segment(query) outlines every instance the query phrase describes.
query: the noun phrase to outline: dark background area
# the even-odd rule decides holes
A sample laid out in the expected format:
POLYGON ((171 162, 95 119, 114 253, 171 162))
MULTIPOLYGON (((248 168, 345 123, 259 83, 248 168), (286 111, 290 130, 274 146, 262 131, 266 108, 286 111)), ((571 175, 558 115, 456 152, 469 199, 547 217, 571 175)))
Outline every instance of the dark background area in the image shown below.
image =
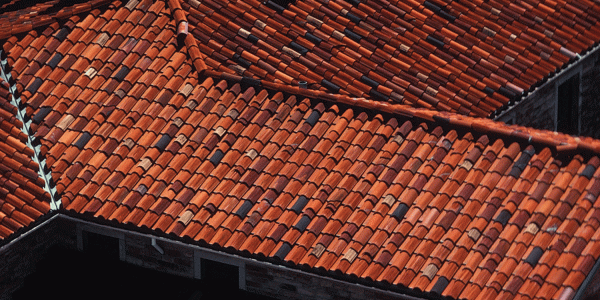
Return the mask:
POLYGON ((219 282, 219 276, 215 276, 210 280, 199 280, 170 275, 121 262, 113 257, 90 252, 81 252, 58 247, 49 248, 47 255, 36 265, 36 272, 28 276, 23 287, 12 295, 15 300, 34 299, 59 299, 63 300, 74 299, 154 299, 193 300, 232 299, 269 300, 270 298, 231 288, 231 282, 219 282))

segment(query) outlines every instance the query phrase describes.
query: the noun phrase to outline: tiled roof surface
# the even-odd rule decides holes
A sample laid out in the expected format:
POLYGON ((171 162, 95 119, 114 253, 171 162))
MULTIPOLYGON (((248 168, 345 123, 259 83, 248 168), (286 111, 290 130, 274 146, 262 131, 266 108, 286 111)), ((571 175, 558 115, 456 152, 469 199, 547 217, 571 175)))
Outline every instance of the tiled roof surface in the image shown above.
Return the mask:
POLYGON ((73 15, 88 11, 92 8, 101 6, 111 2, 110 0, 36 0, 12 0, 0 5, 0 39, 4 39, 17 34, 25 33, 33 29, 48 25, 60 19, 67 18, 73 15))
POLYGON ((273 1, 249 1, 187 0, 181 5, 189 22, 189 31, 197 39, 201 52, 210 58, 207 67, 251 77, 297 85, 299 81, 306 81, 309 87, 359 97, 368 97, 475 116, 489 116, 546 80, 582 53, 600 41, 600 3, 593 1, 470 1, 435 0, 417 1, 295 0, 284 9, 273 1))
POLYGON ((39 166, 33 159, 34 151, 26 145, 28 136, 20 130, 24 124, 16 118, 17 108, 10 103, 9 83, 0 78, 0 240, 5 239, 20 229, 28 225, 50 210, 49 195, 44 189, 45 184, 43 180, 38 174, 39 166))
MULTIPOLYGON (((182 19, 173 15, 177 2, 134 0, 56 22, 19 38, 12 36, 3 43, 19 92, 45 156, 64 207, 70 211, 147 228, 267 259, 341 274, 458 298, 478 299, 503 298, 553 299, 576 292, 600 256, 600 141, 496 123, 492 121, 342 95, 333 95, 277 83, 268 75, 263 82, 218 71, 228 70, 219 52, 204 52, 219 39, 195 40, 204 54, 196 53, 190 37, 201 31, 190 23, 191 36, 177 29, 182 19)), ((241 47, 247 43, 238 36, 227 38, 241 47)), ((272 28, 265 25, 269 37, 279 36, 272 28)), ((268 20, 281 19, 283 15, 273 12, 268 20)), ((181 8, 199 16, 183 3, 181 8)), ((345 85, 339 93, 352 90, 345 85)))

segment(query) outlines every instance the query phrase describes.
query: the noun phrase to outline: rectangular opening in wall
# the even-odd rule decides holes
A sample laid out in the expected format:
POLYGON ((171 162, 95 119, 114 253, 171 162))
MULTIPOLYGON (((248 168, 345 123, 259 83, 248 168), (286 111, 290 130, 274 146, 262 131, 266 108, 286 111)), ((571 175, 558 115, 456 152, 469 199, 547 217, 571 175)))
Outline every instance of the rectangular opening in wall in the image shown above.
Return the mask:
POLYGON ((558 94, 557 131, 573 135, 579 135, 579 98, 580 94, 579 83, 579 73, 570 78, 558 87, 558 94))
POLYGON ((117 238, 91 232, 82 231, 82 235, 83 245, 83 249, 85 253, 111 260, 119 260, 119 239, 117 238))
POLYGON ((228 293, 234 293, 238 291, 239 287, 239 267, 237 266, 205 259, 201 261, 202 278, 201 280, 203 285, 207 290, 221 293, 225 291, 228 293))

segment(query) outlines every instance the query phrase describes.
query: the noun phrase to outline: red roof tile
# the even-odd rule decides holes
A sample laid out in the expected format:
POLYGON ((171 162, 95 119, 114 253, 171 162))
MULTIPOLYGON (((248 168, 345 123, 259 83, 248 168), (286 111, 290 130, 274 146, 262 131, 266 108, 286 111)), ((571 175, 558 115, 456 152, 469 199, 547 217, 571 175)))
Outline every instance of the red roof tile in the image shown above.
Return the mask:
POLYGON ((27 144, 27 135, 21 131, 23 123, 17 118, 18 110, 11 102, 13 97, 9 83, 0 77, 0 239, 4 240, 14 236, 15 232, 19 231, 50 211, 50 196, 45 189, 45 181, 37 174, 40 170, 39 165, 34 160, 34 151, 27 144))
POLYGON ((577 57, 599 42, 598 23, 594 13, 600 9, 597 4, 587 3, 574 5, 565 1, 549 3, 517 2, 493 2, 477 5, 470 2, 419 1, 390 3, 374 1, 296 1, 284 8, 274 2, 244 1, 229 2, 188 0, 182 2, 179 18, 187 20, 190 34, 196 39, 194 43, 207 58, 207 68, 277 82, 296 85, 305 80, 309 87, 359 97, 366 97, 476 116, 488 116, 512 101, 519 100, 524 91, 531 90, 577 57))
MULTIPOLYGON (((550 299, 578 290, 600 255, 598 233, 600 206, 600 141, 496 123, 490 120, 384 102, 378 98, 396 98, 408 104, 485 116, 509 100, 506 96, 530 87, 594 43, 579 32, 595 31, 595 16, 579 12, 597 10, 595 4, 540 4, 492 2, 476 5, 469 2, 401 2, 394 4, 299 1, 283 10, 271 1, 230 3, 133 0, 125 4, 113 4, 49 24, 47 28, 8 38, 2 45, 35 136, 39 140, 65 210, 142 227, 279 262, 329 271, 455 298, 479 299, 526 296, 550 299), (309 88, 299 87, 300 80, 308 81, 309 88), (570 52, 559 41, 574 47, 570 52)), ((6 222, 31 222, 31 212, 49 202, 43 193, 27 200, 6 222)), ((2 180, 12 193, 8 197, 27 194, 16 186, 21 175, 2 180)), ((31 152, 22 142, 9 146, 23 153, 31 152)), ((21 166, 22 175, 31 173, 21 166)))
POLYGON ((87 12, 92 9, 112 2, 108 0, 74 1, 56 0, 37 1, 33 2, 22 0, 13 0, 1 5, 0 6, 0 39, 5 39, 12 36, 28 32, 33 29, 49 25, 59 19, 67 18, 82 13, 87 12))

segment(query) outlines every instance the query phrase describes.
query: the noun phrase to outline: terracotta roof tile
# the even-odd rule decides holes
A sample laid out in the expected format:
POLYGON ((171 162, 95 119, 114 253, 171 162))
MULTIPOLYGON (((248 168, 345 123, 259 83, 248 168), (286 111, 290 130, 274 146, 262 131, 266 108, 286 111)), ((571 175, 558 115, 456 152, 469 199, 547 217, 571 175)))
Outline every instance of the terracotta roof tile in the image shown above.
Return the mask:
POLYGON ((6 71, 4 63, 2 63, 2 78, 0 78, 0 189, 0 239, 5 240, 14 237, 35 221, 50 211, 50 195, 46 189, 46 181, 38 174, 40 166, 36 159, 36 154, 28 145, 28 135, 21 130, 26 127, 18 117, 21 112, 13 103, 14 86, 5 80, 6 71))
MULTIPOLYGON (((274 65, 267 66, 262 59, 256 56, 248 61, 240 62, 237 58, 252 56, 245 50, 229 48, 240 44, 254 52, 258 48, 265 49, 264 55, 273 54, 279 55, 288 54, 321 74, 316 76, 303 72, 297 73, 301 78, 303 73, 318 84, 336 90, 341 87, 358 97, 375 92, 367 86, 378 87, 383 84, 389 88, 386 92, 377 94, 383 98, 392 97, 391 91, 395 91, 397 95, 405 94, 406 88, 390 85, 391 81, 380 80, 375 81, 368 77, 369 69, 391 58, 385 52, 374 52, 382 56, 374 56, 372 50, 386 49, 377 38, 382 38, 395 49, 399 49, 408 54, 407 61, 423 62, 424 70, 409 72, 413 85, 408 86, 410 94, 406 98, 423 95, 422 90, 432 90, 437 99, 430 98, 429 105, 439 105, 441 109, 464 111, 461 106, 475 114, 486 115, 502 106, 526 89, 531 87, 566 62, 563 57, 557 59, 549 53, 570 53, 559 44, 568 41, 558 37, 554 40, 552 21, 532 13, 523 19, 511 9, 525 10, 513 4, 504 10, 495 9, 494 14, 505 17, 505 21, 538 26, 523 33, 518 26, 507 25, 507 30, 479 15, 491 15, 486 9, 454 3, 441 7, 427 0, 422 6, 416 3, 404 4, 398 3, 403 9, 392 5, 373 10, 364 5, 353 7, 344 2, 329 2, 326 6, 308 0, 284 8, 270 2, 265 5, 259 3, 220 5, 211 2, 193 3, 196 8, 207 10, 212 14, 203 14, 184 3, 183 9, 189 8, 192 29, 195 25, 203 33, 192 31, 202 40, 211 41, 214 47, 208 52, 219 51, 226 53, 223 57, 233 69, 240 70, 235 63, 242 63, 244 75, 249 76, 248 69, 257 76, 270 80, 274 65), (417 87, 418 81, 437 76, 436 72, 445 72, 444 68, 451 69, 459 79, 456 86, 453 82, 429 82, 432 86, 417 87), (450 91, 458 89, 469 90, 476 98, 459 99, 450 91), (277 28, 285 34, 274 35, 279 42, 263 43, 261 38, 269 39, 273 33, 269 28, 277 28), (512 81, 519 83, 521 87, 509 83, 491 75, 489 69, 499 72, 512 81), (337 68, 349 72, 345 74, 332 69, 330 74, 313 67, 320 64, 328 68, 337 68), (474 52, 457 54, 457 48, 465 53, 463 43, 474 47, 474 52), (266 15, 274 9, 282 14, 275 18, 266 20, 266 15), (242 13, 237 24, 227 23, 230 17, 242 13), (537 50, 532 53, 518 54, 525 49, 521 44, 537 50), (236 43, 227 43, 220 33, 236 39, 236 43), (477 89, 470 88, 476 78, 488 83, 477 84, 477 89), (408 14, 403 10, 410 11, 411 24, 397 17, 403 18, 408 14), (329 55, 329 50, 342 45, 344 53, 337 50, 329 55), (447 85, 450 89, 443 88, 444 93, 437 92, 440 84, 447 85), (537 71, 532 59, 544 68, 537 71), (545 63, 539 56, 551 61, 554 65, 545 63), (352 66, 344 67, 337 62, 344 62, 352 66), (456 17, 445 10, 450 10, 461 17, 456 17), (323 21, 319 19, 325 15, 331 17, 323 21), (459 41, 448 41, 460 35, 459 41), (519 79, 510 73, 521 74, 519 79), (481 77, 483 73, 493 79, 481 77), (401 26, 395 27, 394 21, 401 26), (463 28, 470 29, 468 34, 463 28), (323 57, 331 62, 322 61, 323 57)), ((405 71, 409 71, 410 66, 405 64, 405 71)), ((288 68, 284 65, 278 65, 283 70, 288 68)), ((377 7, 377 3, 368 3, 377 7)))
MULTIPOLYGON (((425 298, 436 295, 474 299, 527 296, 550 299, 579 289, 600 254, 598 246, 600 179, 600 141, 500 124, 492 121, 403 105, 392 102, 486 117, 594 45, 597 22, 586 3, 555 5, 492 1, 478 5, 468 2, 400 2, 395 4, 299 1, 284 8, 270 2, 171 1, 92 2, 86 9, 69 16, 41 9, 33 20, 50 18, 44 31, 1 21, 26 11, 8 10, 0 16, 0 25, 15 31, 5 38, 3 48, 25 110, 66 210, 147 228, 276 262, 316 269, 424 292, 425 298)), ((0 152, 2 161, 0 231, 4 237, 49 211, 48 197, 29 148, 4 83, 0 88, 0 152)))

